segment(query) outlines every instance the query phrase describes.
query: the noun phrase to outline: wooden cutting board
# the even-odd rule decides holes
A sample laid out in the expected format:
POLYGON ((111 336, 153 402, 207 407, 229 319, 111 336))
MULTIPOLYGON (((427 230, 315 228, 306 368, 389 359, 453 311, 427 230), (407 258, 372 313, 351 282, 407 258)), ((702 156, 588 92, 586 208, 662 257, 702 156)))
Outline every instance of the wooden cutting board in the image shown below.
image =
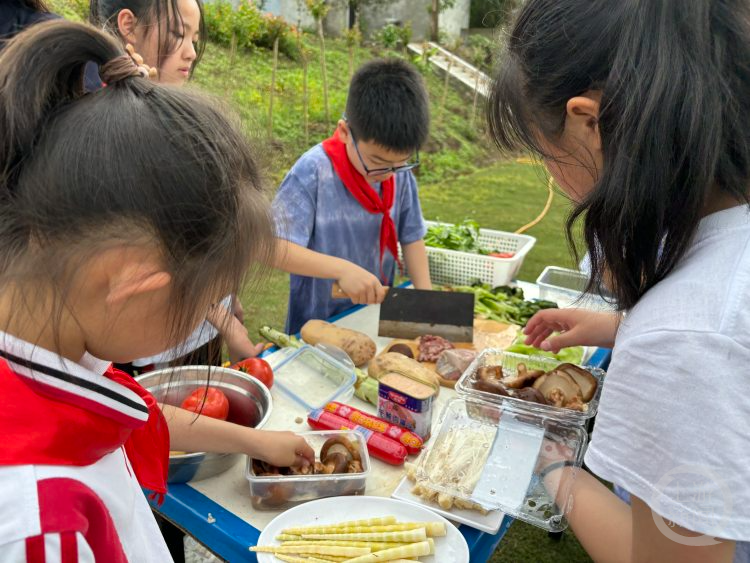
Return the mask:
MULTIPOLYGON (((382 354, 390 352, 392 347, 397 344, 405 344, 411 349, 415 360, 418 358, 419 354, 418 339, 411 340, 395 339, 380 353, 382 354)), ((455 388, 456 381, 446 379, 437 374, 435 362, 420 362, 420 364, 434 372, 442 387, 455 388)), ((469 343, 453 343, 454 347, 458 349, 465 349, 474 350, 473 344, 469 343)))
MULTIPOLYGON (((483 319, 475 319, 474 324, 474 336, 475 340, 482 340, 481 334, 499 335, 511 332, 508 336, 500 339, 502 341, 507 341, 506 346, 511 344, 517 331, 517 327, 495 321, 483 319)), ((419 353, 418 344, 419 338, 411 340, 401 339, 394 339, 380 354, 389 352, 392 347, 397 344, 405 344, 411 349, 414 359, 418 359, 419 353)), ((445 379, 437 374, 435 362, 419 362, 425 367, 436 373, 437 379, 443 387, 455 388, 456 381, 445 379)), ((478 353, 482 351, 475 348, 473 343, 460 343, 453 342, 455 348, 473 350, 478 353)))

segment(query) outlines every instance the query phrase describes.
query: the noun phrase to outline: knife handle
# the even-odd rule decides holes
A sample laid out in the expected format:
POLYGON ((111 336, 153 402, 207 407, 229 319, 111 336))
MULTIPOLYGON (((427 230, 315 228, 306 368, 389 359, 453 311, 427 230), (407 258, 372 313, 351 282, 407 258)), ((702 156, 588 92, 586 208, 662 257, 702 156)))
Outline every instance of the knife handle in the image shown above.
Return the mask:
MULTIPOLYGON (((333 281, 331 292, 331 297, 337 299, 349 298, 348 296, 343 290, 337 281, 333 281)), ((388 286, 384 286, 387 292, 389 288, 388 286)))

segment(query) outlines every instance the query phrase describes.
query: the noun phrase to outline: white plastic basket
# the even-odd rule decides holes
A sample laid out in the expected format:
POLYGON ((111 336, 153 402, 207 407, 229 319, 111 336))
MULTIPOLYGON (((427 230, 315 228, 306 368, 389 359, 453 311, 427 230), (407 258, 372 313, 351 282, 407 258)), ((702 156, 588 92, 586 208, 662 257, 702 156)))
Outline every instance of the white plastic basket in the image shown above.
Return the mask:
MULTIPOLYGON (((527 254, 535 244, 536 239, 532 236, 480 228, 479 245, 494 251, 515 253, 512 258, 500 258, 459 251, 427 247, 427 251, 431 280, 433 284, 444 285, 469 285, 478 279, 493 287, 510 283, 517 275, 527 254)), ((439 224, 449 225, 451 224, 426 221, 428 227, 439 224)))

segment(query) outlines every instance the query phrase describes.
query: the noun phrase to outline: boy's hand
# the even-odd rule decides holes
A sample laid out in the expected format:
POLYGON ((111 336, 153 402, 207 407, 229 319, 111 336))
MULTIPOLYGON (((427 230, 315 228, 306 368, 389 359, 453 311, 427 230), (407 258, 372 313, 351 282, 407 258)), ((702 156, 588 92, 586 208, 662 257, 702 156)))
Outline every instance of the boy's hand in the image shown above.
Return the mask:
POLYGON ((592 346, 612 348, 621 317, 618 313, 598 312, 582 309, 570 308, 568 309, 547 309, 539 311, 529 321, 523 331, 526 336, 525 343, 556 354, 561 348, 573 346, 592 346), (550 337, 554 331, 561 334, 550 337))
POLYGON ((315 462, 315 452, 303 438, 292 432, 286 431, 264 431, 259 435, 263 435, 263 443, 258 445, 254 457, 278 467, 307 467, 315 462))
POLYGON ((350 264, 344 273, 337 281, 346 296, 349 297, 354 304, 378 304, 382 302, 386 294, 386 290, 377 277, 366 270, 354 264, 350 264))

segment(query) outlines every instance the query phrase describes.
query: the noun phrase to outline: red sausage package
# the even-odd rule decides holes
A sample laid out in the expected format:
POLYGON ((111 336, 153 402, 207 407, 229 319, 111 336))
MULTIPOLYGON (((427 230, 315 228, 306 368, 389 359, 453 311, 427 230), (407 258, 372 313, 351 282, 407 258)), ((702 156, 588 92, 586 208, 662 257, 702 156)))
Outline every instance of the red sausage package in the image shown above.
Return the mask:
POLYGON ((369 454, 374 457, 392 465, 399 465, 403 464, 408 454, 406 447, 402 444, 391 438, 363 427, 347 419, 322 409, 316 409, 308 415, 308 423, 311 428, 318 430, 336 430, 349 429, 357 431, 365 437, 369 454))
POLYGON ((398 441, 406 447, 409 454, 418 454, 423 446, 423 441, 421 437, 415 433, 398 426, 376 416, 366 413, 348 405, 336 402, 330 402, 323 408, 330 412, 347 419, 368 429, 384 435, 398 441))

